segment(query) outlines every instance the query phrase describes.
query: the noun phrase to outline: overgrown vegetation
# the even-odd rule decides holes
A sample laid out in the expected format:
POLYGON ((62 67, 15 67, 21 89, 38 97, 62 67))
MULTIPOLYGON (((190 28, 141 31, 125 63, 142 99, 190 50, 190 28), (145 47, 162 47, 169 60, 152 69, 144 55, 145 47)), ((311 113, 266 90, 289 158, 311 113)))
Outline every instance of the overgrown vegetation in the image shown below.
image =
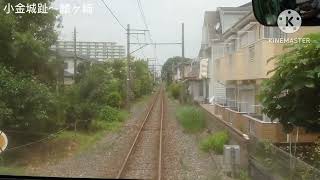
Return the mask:
POLYGON ((226 131, 222 131, 213 134, 207 137, 200 142, 200 147, 203 151, 208 152, 213 151, 219 154, 222 154, 223 152, 224 145, 226 145, 229 141, 229 136, 227 132, 226 131))
POLYGON ((173 81, 174 73, 176 72, 176 68, 182 63, 188 63, 192 61, 192 60, 188 58, 176 57, 171 57, 173 58, 169 58, 164 64, 162 68, 161 74, 163 82, 166 82, 167 85, 169 85, 174 82, 173 81))
POLYGON ((173 83, 168 86, 168 90, 170 94, 170 97, 171 95, 174 99, 179 100, 181 95, 181 92, 183 87, 182 83, 173 83))
POLYGON ((271 73, 273 73, 272 77, 264 81, 262 88, 261 99, 264 108, 263 112, 267 114, 272 119, 279 119, 280 123, 284 126, 287 132, 291 132, 294 126, 303 127, 310 131, 320 131, 320 126, 319 122, 320 114, 319 108, 320 104, 319 91, 320 93, 320 63, 319 59, 320 55, 320 33, 315 34, 311 34, 304 37, 311 39, 311 43, 307 44, 302 43, 292 44, 287 47, 287 52, 274 58, 277 67, 271 73))
POLYGON ((278 176, 283 178, 308 180, 311 179, 320 179, 320 171, 304 162, 299 158, 290 157, 290 154, 274 146, 271 142, 267 141, 260 141, 254 140, 250 142, 249 148, 250 154, 263 168, 265 172, 273 175, 274 176, 278 176))
MULTIPOLYGON (((94 134, 104 130, 116 130, 128 114, 120 109, 125 105, 124 101, 126 96, 126 70, 128 65, 124 59, 110 60, 104 62, 78 61, 75 83, 71 85, 64 85, 64 59, 56 52, 51 52, 50 47, 56 42, 58 35, 56 31, 60 26, 61 21, 57 11, 48 8, 49 14, 18 14, 14 13, 6 14, 5 11, 0 11, 0 90, 0 124, 1 130, 6 132, 10 139, 9 148, 38 140, 62 129, 72 130, 76 129, 78 133, 94 134)), ((132 58, 131 71, 132 82, 131 87, 133 91, 132 100, 139 98, 150 93, 153 88, 153 79, 146 61, 132 58)), ((8 0, 0 0, 0 7, 10 4, 14 5, 20 2, 8 0)), ((48 7, 52 5, 53 0, 44 0, 40 1, 48 7)), ((17 153, 11 156, 17 160, 17 153)), ((20 148, 16 153, 23 152, 20 148)))
POLYGON ((251 179, 247 170, 245 170, 241 169, 239 173, 239 178, 237 179, 242 180, 251 180, 251 179))
POLYGON ((178 107, 176 115, 179 122, 182 126, 187 132, 194 133, 199 132, 203 130, 205 126, 205 121, 203 112, 198 108, 193 106, 183 106, 179 108, 178 107))

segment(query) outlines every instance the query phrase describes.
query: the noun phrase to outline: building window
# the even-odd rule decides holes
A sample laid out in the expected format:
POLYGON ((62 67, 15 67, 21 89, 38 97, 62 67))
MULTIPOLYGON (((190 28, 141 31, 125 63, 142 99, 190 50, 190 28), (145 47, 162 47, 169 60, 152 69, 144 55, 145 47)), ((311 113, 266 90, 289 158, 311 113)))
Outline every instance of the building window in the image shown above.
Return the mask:
POLYGON ((265 38, 285 38, 286 36, 286 34, 281 31, 278 27, 265 27, 264 25, 263 30, 264 39, 265 38))
POLYGON ((255 47, 254 46, 250 46, 248 49, 249 53, 249 61, 252 62, 254 61, 255 55, 255 47))

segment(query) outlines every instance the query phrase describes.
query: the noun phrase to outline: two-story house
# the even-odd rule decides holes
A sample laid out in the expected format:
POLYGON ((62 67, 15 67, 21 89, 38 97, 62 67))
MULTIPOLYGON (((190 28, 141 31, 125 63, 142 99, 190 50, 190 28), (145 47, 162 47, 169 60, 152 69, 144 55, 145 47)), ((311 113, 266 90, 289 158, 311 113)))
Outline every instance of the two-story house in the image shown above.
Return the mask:
POLYGON ((225 85, 217 80, 215 76, 216 66, 215 60, 223 56, 225 43, 222 38, 222 34, 232 27, 233 25, 250 12, 252 8, 250 2, 244 5, 239 7, 220 7, 215 11, 209 11, 205 12, 202 33, 201 49, 200 49, 198 58, 201 62, 201 60, 205 60, 208 62, 207 77, 201 79, 198 85, 203 87, 198 88, 204 92, 200 92, 203 96, 204 100, 210 101, 212 104, 213 100, 222 102, 226 100, 226 89, 225 85))
MULTIPOLYGON (((297 33, 289 34, 285 34, 277 27, 266 27, 258 23, 254 16, 253 11, 239 20, 230 28, 222 33, 222 38, 218 41, 222 46, 216 50, 221 52, 220 57, 215 58, 213 67, 215 68, 214 75, 217 81, 225 86, 226 90, 226 98, 221 100, 215 101, 215 113, 225 121, 235 128, 240 130, 245 133, 259 138, 271 140, 275 142, 283 142, 288 140, 286 135, 282 130, 281 125, 274 120, 273 122, 265 115, 261 112, 262 106, 258 99, 261 86, 262 80, 269 78, 273 74, 267 73, 275 68, 275 61, 268 61, 272 58, 282 53, 284 44, 272 39, 283 39, 301 37, 305 34, 320 31, 320 27, 302 27, 297 33)), ((315 140, 319 134, 310 134, 300 132, 299 141, 304 142, 309 142, 315 140)))

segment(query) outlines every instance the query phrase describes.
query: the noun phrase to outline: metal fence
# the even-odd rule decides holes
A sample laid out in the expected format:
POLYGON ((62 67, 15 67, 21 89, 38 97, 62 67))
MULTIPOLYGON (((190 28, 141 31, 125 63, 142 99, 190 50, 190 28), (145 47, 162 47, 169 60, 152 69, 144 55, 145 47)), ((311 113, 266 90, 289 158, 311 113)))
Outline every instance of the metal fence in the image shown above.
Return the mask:
POLYGON ((216 97, 214 100, 214 103, 227 107, 233 110, 241 113, 248 114, 248 115, 266 122, 271 122, 271 119, 266 115, 263 113, 262 112, 263 106, 261 105, 254 105, 250 104, 247 102, 240 102, 236 100, 225 98, 220 97, 216 97))
POLYGON ((250 138, 249 148, 250 164, 260 171, 254 170, 256 172, 250 172, 256 177, 262 176, 267 178, 263 179, 290 180, 320 180, 320 170, 317 169, 299 159, 294 157, 288 153, 282 150, 271 143, 267 142, 260 141, 255 138, 250 138))

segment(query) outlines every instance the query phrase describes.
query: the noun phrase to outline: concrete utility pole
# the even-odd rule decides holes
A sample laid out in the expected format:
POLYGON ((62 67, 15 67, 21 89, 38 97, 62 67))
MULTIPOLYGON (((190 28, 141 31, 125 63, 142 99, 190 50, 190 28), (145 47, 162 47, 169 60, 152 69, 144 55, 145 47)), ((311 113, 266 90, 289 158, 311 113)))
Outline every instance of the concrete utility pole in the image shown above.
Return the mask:
POLYGON ((77 43, 76 45, 77 39, 77 34, 76 27, 74 27, 74 35, 73 33, 74 37, 73 36, 74 44, 74 76, 73 78, 75 83, 77 71, 77 51, 76 53, 77 47, 77 43))
POLYGON ((130 26, 128 23, 127 28, 127 90, 126 103, 128 107, 129 108, 130 108, 130 104, 129 106, 130 100, 130 26))
MULTIPOLYGON (((181 79, 184 80, 185 76, 185 68, 184 64, 185 56, 185 39, 184 35, 185 37, 184 27, 184 23, 182 23, 182 43, 181 41, 182 45, 182 63, 180 64, 182 64, 181 68, 182 66, 181 71, 182 71, 181 74, 182 74, 181 79)), ((182 96, 180 96, 180 102, 184 103, 184 98, 182 97, 185 97, 185 90, 183 90, 187 88, 182 88, 181 91, 182 96)))
POLYGON ((184 23, 182 23, 182 58, 185 58, 185 44, 184 31, 184 23))

